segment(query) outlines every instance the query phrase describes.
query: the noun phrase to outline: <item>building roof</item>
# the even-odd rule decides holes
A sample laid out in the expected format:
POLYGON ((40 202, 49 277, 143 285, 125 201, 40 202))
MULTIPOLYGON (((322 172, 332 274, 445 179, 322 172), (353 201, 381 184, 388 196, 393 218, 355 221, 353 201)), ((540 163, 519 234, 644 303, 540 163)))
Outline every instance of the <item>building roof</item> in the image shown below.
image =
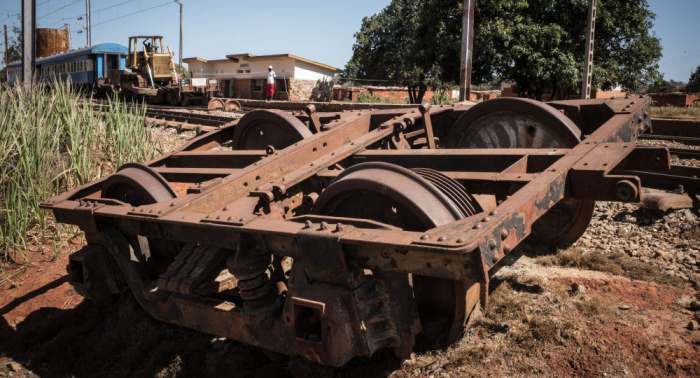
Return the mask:
POLYGON ((183 59, 183 62, 192 62, 197 61, 205 63, 210 62, 215 62, 227 60, 231 60, 238 63, 240 60, 249 61, 262 61, 271 60, 292 59, 300 61, 337 72, 341 72, 341 70, 337 68, 324 64, 290 54, 284 54, 264 55, 258 56, 248 53, 243 54, 232 54, 226 55, 227 59, 213 60, 207 60, 202 58, 194 57, 183 59))

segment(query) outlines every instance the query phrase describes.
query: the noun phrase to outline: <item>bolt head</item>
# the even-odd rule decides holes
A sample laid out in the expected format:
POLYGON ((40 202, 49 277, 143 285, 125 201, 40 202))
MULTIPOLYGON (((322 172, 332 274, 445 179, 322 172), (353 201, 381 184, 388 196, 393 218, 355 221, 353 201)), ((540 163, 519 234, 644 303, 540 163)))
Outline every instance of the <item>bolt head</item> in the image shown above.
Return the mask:
POLYGON ((458 240, 457 238, 457 243, 465 243, 466 241, 467 240, 463 238, 459 238, 458 240))
POLYGON ((311 228, 312 226, 312 222, 309 220, 308 219, 305 223, 305 228, 311 228))
POLYGON ((442 236, 438 238, 438 240, 439 242, 443 242, 447 240, 448 239, 444 236, 442 236))
POLYGON ((248 218, 242 217, 239 219, 239 222, 245 222, 247 219, 248 218))
POLYGON ((423 234, 420 238, 421 240, 425 240, 430 239, 430 236, 426 234, 424 236, 423 234))
POLYGON ((328 229, 328 225, 327 222, 323 221, 324 222, 321 222, 320 230, 326 230, 328 229))
POLYGON ((344 225, 342 223, 338 223, 336 226, 336 230, 337 232, 341 232, 344 231, 344 225))
POLYGON ((490 217, 486 217, 482 219, 482 222, 489 222, 491 220, 490 217))
POLYGON ((504 227, 501 231, 501 236, 502 240, 504 240, 508 237, 509 233, 504 227))
POLYGON ((475 224, 477 225, 474 225, 473 229, 477 229, 477 230, 482 228, 483 227, 479 224, 475 224))
POLYGON ((222 209, 224 211, 228 211, 229 209, 229 207, 227 206, 222 209))
POLYGON ((489 248, 491 249, 495 249, 497 246, 497 244, 495 240, 490 240, 488 244, 489 248))

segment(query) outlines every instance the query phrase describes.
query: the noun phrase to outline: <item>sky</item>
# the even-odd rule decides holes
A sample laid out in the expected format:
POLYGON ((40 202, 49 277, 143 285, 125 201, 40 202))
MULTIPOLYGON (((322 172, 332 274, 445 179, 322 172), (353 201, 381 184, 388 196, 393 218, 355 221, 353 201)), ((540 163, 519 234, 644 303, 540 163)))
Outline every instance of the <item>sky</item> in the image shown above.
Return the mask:
MULTIPOLYGON (((207 59, 220 59, 229 54, 248 53, 259 55, 289 53, 342 69, 351 56, 355 33, 359 30, 363 17, 373 15, 389 4, 391 0, 355 0, 351 1, 331 0, 180 0, 183 4, 183 58, 198 56, 207 59)), ((126 45, 131 35, 164 35, 164 45, 170 45, 177 60, 179 41, 179 6, 171 0, 91 0, 92 44, 111 42, 126 45)), ((657 14, 653 30, 661 40, 664 58, 659 62, 666 79, 686 82, 691 74, 700 64, 700 42, 697 21, 700 17, 700 0, 648 0, 651 11, 657 14)), ((86 42, 86 33, 79 33, 86 19, 78 20, 85 12, 85 0, 37 0, 37 27, 60 27, 70 23, 73 48, 84 46, 86 42)), ((18 14, 21 8, 21 0, 0 0, 0 24, 7 24, 10 29, 13 22, 19 25, 18 14)))

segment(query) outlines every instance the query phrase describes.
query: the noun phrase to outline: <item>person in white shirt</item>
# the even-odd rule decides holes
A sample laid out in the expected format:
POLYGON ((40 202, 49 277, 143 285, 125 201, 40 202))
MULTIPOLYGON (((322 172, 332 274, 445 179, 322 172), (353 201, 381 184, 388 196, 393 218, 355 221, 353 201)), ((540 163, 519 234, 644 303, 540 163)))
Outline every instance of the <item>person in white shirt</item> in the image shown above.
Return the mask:
POLYGON ((268 69, 267 81, 266 94, 266 100, 273 100, 274 94, 274 88, 276 75, 274 71, 272 66, 269 66, 268 69))

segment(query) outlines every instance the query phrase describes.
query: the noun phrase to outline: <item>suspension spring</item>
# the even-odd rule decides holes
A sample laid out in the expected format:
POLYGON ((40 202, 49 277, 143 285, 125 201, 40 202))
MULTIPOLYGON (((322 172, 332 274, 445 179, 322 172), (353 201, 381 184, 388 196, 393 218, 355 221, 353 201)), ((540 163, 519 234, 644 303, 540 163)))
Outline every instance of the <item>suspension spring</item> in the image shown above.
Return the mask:
POLYGON ((228 261, 229 272, 235 276, 238 280, 238 287, 240 290, 240 295, 244 302, 244 308, 248 310, 258 310, 270 304, 276 299, 278 292, 275 283, 272 279, 274 271, 271 255, 265 255, 249 253, 240 253, 244 251, 239 250, 239 253, 232 259, 228 261))

